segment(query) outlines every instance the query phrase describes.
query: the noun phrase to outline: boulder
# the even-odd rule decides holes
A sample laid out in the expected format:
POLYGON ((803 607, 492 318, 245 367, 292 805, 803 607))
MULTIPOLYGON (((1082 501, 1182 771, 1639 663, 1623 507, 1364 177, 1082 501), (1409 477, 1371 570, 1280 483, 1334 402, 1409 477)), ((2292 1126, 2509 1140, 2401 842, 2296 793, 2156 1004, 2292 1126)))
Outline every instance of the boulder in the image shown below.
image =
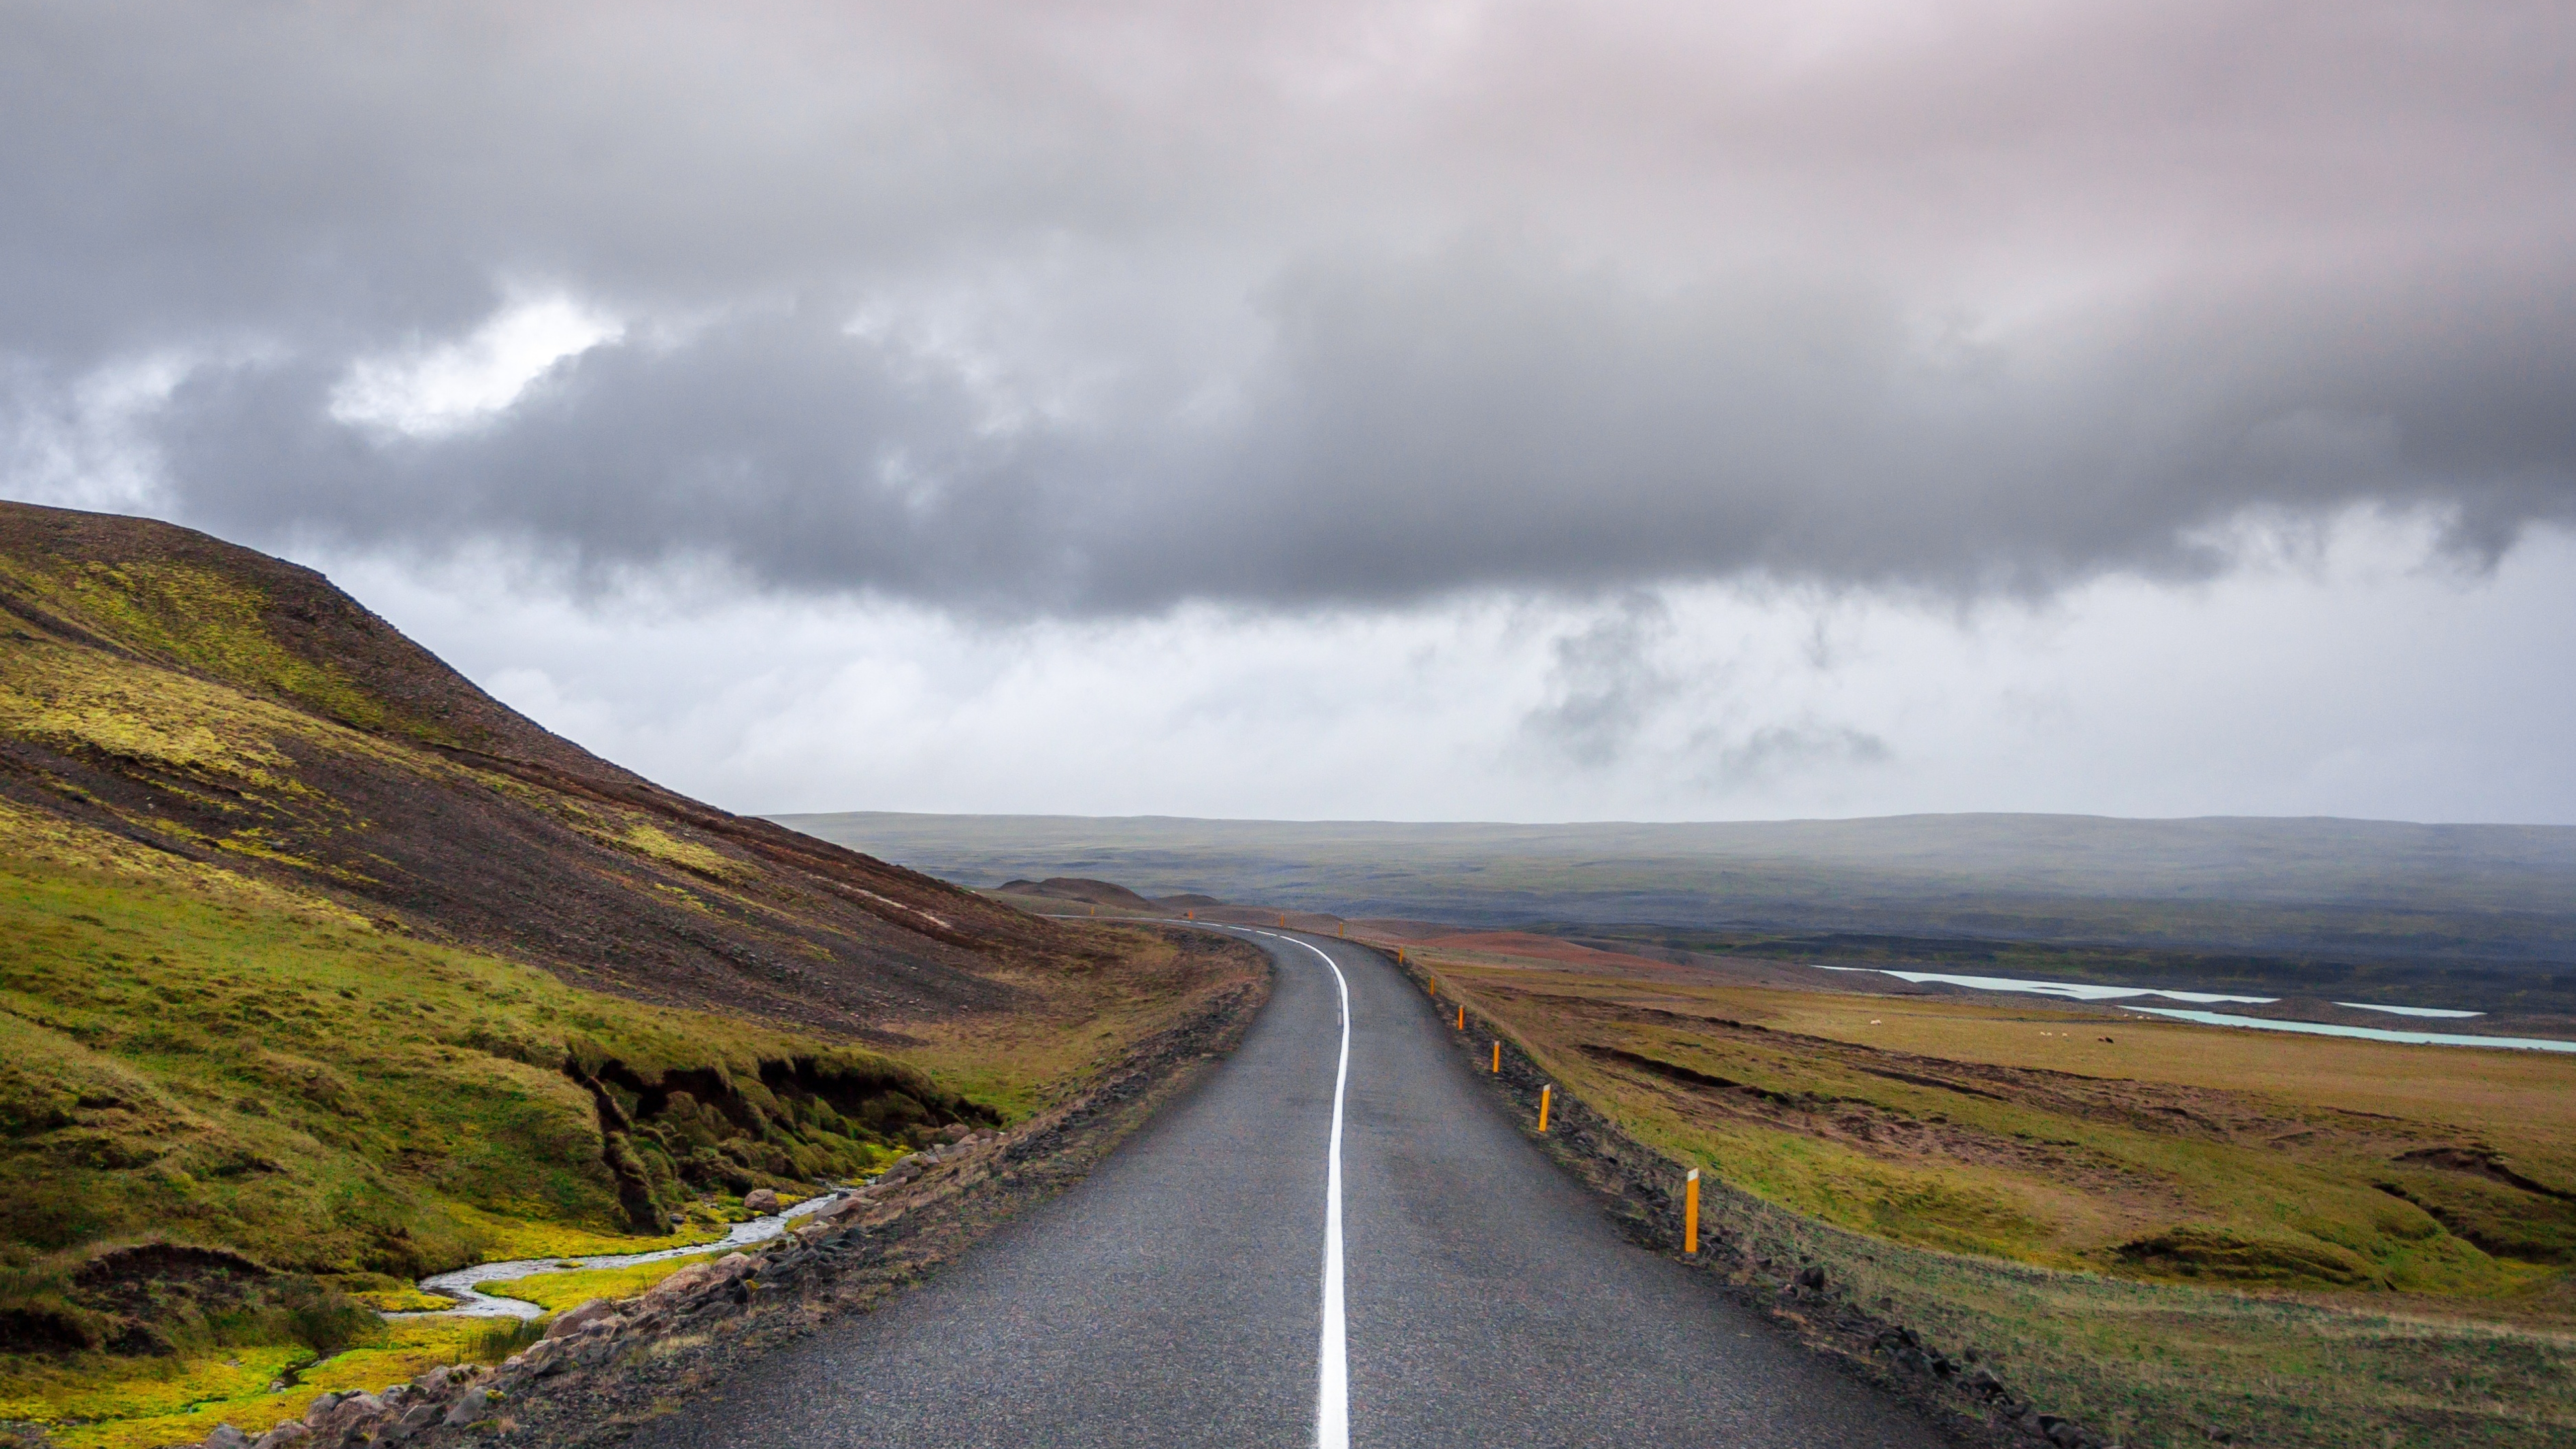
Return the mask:
POLYGON ((248 1436, 242 1431, 229 1424, 221 1424, 208 1434, 202 1442, 203 1449, 247 1449, 251 1442, 248 1436))
POLYGON ((441 1422, 449 1426, 464 1426, 487 1416, 496 1397, 489 1389, 477 1387, 466 1389, 445 1413, 441 1422))
POLYGON ((444 1405, 432 1402, 423 1402, 412 1406, 382 1431, 377 1440, 380 1444, 400 1443, 413 1437, 438 1423, 445 1412, 444 1405))
POLYGON ((538 1377, 544 1377, 560 1370, 565 1350, 570 1346, 571 1340, 548 1338, 534 1345, 521 1356, 523 1367, 538 1377))
POLYGON ((312 1401, 307 1410, 304 1421, 309 1425, 319 1426, 346 1396, 336 1392, 325 1392, 312 1401))
POLYGON ((381 1399, 373 1394, 361 1392, 344 1396, 323 1421, 314 1426, 323 1438, 336 1441, 351 1429, 380 1415, 384 1406, 381 1399))
POLYGON ((558 1315, 547 1328, 544 1337, 551 1338, 569 1336, 594 1321, 616 1315, 615 1300, 594 1297, 558 1315))
POLYGON ((756 1214, 767 1214, 777 1212, 780 1206, 779 1195, 772 1189, 760 1187, 745 1196, 742 1204, 745 1209, 756 1214))
POLYGON ((974 1129, 966 1123, 953 1123, 936 1130, 933 1135, 942 1142, 953 1143, 960 1141, 973 1134, 974 1129))
POLYGON ((643 1295, 642 1305, 647 1312, 673 1306, 693 1291, 711 1280, 715 1273, 714 1265, 700 1262, 687 1265, 663 1280, 643 1295))
POLYGON ((285 1449, 309 1438, 311 1432, 302 1420, 287 1420, 273 1427, 254 1444, 253 1449, 285 1449))

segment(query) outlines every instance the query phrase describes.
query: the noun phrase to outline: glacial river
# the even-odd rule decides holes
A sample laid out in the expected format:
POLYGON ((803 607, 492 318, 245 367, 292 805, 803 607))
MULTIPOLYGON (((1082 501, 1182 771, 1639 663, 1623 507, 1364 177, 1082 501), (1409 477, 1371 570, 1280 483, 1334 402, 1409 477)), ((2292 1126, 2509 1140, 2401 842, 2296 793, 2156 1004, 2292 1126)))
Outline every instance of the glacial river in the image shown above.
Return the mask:
MULTIPOLYGON (((1806 963, 1817 969, 1885 975, 1915 983, 1940 983, 1987 991, 2038 995, 2115 1005, 2123 1009, 2210 1025, 2412 1044, 2576 1052, 2576 1041, 2376 1028, 2261 1018, 2204 1010, 2204 1006, 2227 1004, 2269 1004, 2279 998, 2079 983, 1806 963), (2137 1004, 2141 997, 2193 1003, 2193 1007, 2168 1007, 2137 1004)), ((2424 1018, 2459 1019, 2484 1015, 2477 1011, 2385 1005, 2376 1003, 2336 1002, 2337 1006, 2424 1018)))

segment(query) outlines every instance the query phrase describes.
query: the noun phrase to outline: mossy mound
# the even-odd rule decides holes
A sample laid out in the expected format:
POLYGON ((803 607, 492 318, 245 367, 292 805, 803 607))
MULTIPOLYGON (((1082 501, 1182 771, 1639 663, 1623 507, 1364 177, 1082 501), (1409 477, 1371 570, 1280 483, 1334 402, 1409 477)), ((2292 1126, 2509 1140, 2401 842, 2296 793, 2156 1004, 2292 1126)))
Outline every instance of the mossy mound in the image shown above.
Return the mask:
POLYGON ((2160 1275, 2211 1280, 2289 1285, 2302 1283, 2341 1288, 2385 1286, 2377 1270, 2355 1253, 2334 1244, 2302 1235, 2254 1235, 2236 1229, 2199 1225, 2182 1225, 2119 1245, 2114 1254, 2123 1262, 2160 1275))

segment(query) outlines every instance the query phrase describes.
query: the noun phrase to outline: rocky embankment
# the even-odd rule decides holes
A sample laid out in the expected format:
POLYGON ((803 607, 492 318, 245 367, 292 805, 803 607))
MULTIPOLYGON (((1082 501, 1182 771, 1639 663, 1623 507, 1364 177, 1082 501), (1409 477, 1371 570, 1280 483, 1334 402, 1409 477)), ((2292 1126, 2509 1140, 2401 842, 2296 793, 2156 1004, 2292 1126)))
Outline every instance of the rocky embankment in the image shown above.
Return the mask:
POLYGON ((202 1441, 206 1449, 352 1449, 361 1445, 420 1445, 427 1449, 471 1443, 586 1445, 622 1439, 634 1424, 715 1381, 760 1353, 807 1334, 845 1312, 861 1311, 953 1258, 1017 1211, 1070 1185, 1171 1096, 1237 1043, 1267 992, 1265 983, 1249 983, 1134 1050, 1081 1097, 1005 1131, 951 1129, 951 1140, 900 1161, 867 1186, 840 1192, 805 1224, 752 1250, 684 1267, 639 1296, 589 1301, 554 1317, 539 1342, 491 1370, 457 1365, 375 1394, 323 1397, 303 1420, 281 1425, 257 1440, 225 1427, 202 1441))

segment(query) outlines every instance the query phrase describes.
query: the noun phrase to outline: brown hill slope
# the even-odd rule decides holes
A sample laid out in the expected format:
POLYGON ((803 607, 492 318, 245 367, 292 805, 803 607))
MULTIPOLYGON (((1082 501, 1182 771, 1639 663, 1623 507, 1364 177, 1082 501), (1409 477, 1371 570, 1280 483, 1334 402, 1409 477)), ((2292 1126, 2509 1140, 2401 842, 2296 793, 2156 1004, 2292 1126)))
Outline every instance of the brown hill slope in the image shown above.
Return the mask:
POLYGON ((1076 950, 1060 927, 861 854, 674 795, 553 735, 493 699, 313 572, 182 528, 143 520, 0 503, 0 799, 68 824, 108 831, 151 849, 310 889, 426 938, 492 950, 542 965, 569 983, 669 1005, 713 1004, 778 1020, 875 1037, 891 1016, 1008 1003, 990 968, 1067 957, 1076 950))

